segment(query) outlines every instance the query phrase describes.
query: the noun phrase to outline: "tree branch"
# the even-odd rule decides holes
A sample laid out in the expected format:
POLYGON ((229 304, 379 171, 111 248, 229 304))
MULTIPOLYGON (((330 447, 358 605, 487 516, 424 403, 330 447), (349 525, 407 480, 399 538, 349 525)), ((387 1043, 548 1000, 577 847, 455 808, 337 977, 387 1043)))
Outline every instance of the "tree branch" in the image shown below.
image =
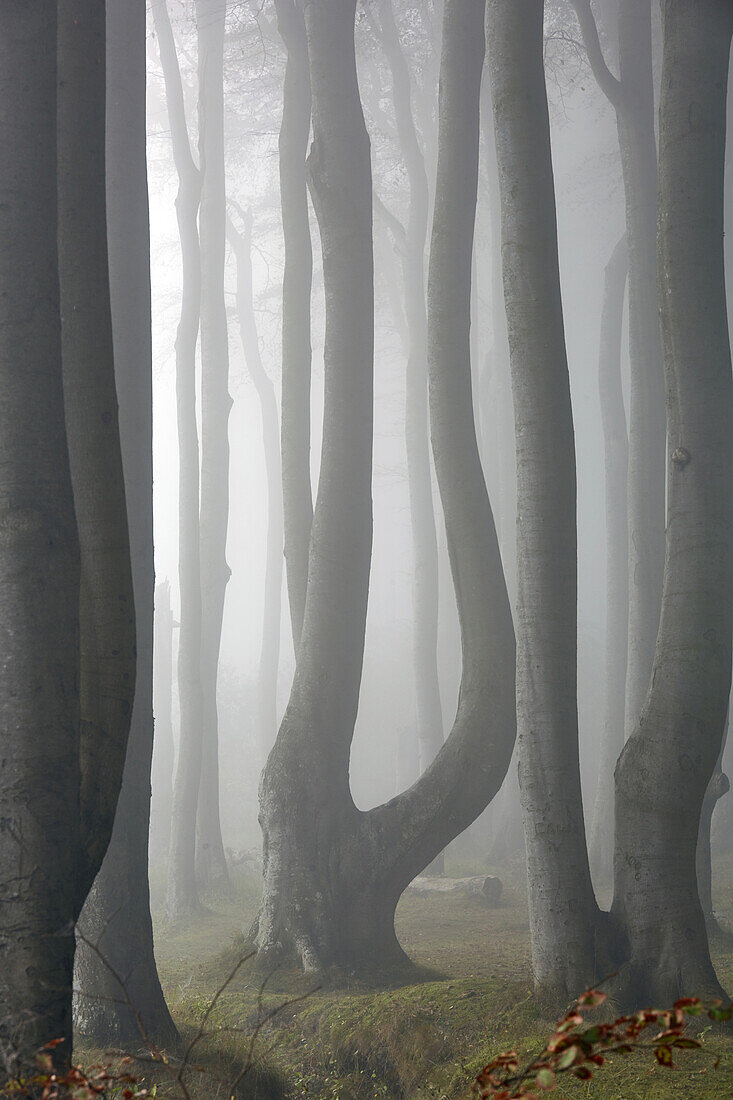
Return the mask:
POLYGON ((601 90, 617 111, 622 107, 623 86, 620 80, 616 78, 609 68, 605 60, 600 42, 597 24, 592 11, 590 0, 570 0, 572 6, 576 13, 587 55, 594 76, 601 90))

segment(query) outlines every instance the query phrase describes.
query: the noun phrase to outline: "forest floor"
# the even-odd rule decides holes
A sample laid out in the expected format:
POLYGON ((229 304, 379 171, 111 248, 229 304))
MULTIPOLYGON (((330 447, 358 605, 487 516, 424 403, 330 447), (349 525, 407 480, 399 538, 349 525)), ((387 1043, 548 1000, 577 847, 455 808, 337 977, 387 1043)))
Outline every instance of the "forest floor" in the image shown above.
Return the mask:
MULTIPOLYGON (((500 906, 489 909, 481 898, 458 893, 405 894, 397 911, 397 930, 403 946, 422 970, 423 981, 380 992, 357 988, 313 990, 313 983, 299 974, 280 971, 272 975, 264 988, 245 963, 218 1000, 189 1060, 220 1068, 221 1087, 192 1088, 192 1093, 229 1100, 230 1083, 248 1058, 253 1030, 265 1014, 277 1013, 259 1029, 254 1044, 255 1056, 277 1073, 248 1074, 247 1098, 309 1097, 315 1100, 365 1100, 381 1096, 395 1100, 455 1100, 471 1097, 471 1082, 488 1059, 511 1047, 523 1058, 540 1052, 555 1022, 538 1003, 531 990, 529 930, 522 868, 488 868, 448 858, 448 875, 497 873, 505 885, 500 906)), ((209 1002, 245 952, 245 934, 257 912, 259 881, 244 877, 236 881, 232 898, 207 900, 208 914, 174 931, 156 925, 156 947, 162 984, 184 1038, 196 1036, 209 1002)), ((703 1033, 704 1053, 680 1051, 678 1070, 654 1067, 651 1054, 617 1057, 605 1064, 592 1082, 563 1084, 552 1096, 612 1100, 733 1097, 733 1038, 716 1026, 703 1033), (719 1069, 712 1062, 722 1055, 719 1069)), ((719 871, 716 909, 723 923, 733 928, 733 863, 719 871)), ((733 940, 715 945, 715 960, 724 985, 733 989, 733 940)))

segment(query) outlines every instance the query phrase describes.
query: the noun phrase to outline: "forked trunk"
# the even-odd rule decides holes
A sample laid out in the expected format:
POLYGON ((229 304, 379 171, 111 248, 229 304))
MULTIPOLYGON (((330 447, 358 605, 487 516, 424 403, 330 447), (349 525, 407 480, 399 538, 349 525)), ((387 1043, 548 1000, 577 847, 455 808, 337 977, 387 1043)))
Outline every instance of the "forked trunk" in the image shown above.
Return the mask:
POLYGON ((435 463, 444 508, 463 643, 463 677, 454 729, 433 763, 407 792, 367 814, 356 811, 349 788, 349 751, 355 723, 362 664, 371 542, 371 483, 373 339, 372 202, 369 148, 357 87, 353 37, 355 0, 310 0, 305 5, 313 99, 314 145, 309 161, 312 192, 321 231, 326 287, 326 409, 321 474, 313 527, 305 618, 292 695, 261 787, 261 820, 265 837, 265 889, 256 940, 265 960, 294 953, 308 970, 328 971, 330 967, 372 975, 406 963, 394 931, 394 910, 404 887, 481 811, 502 783, 514 740, 513 632, 497 543, 474 433, 469 346, 471 262, 478 164, 478 99, 483 56, 484 0, 454 0, 446 4, 442 56, 441 142, 428 300, 430 408, 435 463))

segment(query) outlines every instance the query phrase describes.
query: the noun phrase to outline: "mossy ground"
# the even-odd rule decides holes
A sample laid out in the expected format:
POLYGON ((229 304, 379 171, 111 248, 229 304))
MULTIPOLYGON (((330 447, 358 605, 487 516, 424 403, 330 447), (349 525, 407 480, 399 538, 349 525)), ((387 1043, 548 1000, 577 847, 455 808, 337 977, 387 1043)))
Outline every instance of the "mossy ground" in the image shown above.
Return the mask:
MULTIPOLYGON (((365 1100, 376 1097, 407 1100, 470 1097, 470 1083, 483 1064, 496 1053, 513 1046, 524 1056, 540 1051, 554 1020, 531 991, 526 899, 520 867, 500 870, 505 886, 501 907, 488 910, 480 899, 447 894, 403 897, 398 910, 397 927, 402 944, 420 968, 420 982, 378 992, 359 987, 315 990, 304 975, 283 971, 272 974, 266 984, 245 964, 220 999, 206 1026, 208 1035, 196 1048, 195 1060, 210 1065, 220 1061, 218 1077, 231 1081, 248 1055, 251 1034, 261 1016, 283 1006, 258 1034, 255 1046, 258 1056, 281 1075, 250 1080, 247 1097, 307 1096, 319 1100, 365 1100)), ((256 914, 259 886, 254 879, 238 880, 231 898, 209 899, 206 917, 174 929, 157 926, 157 951, 162 982, 183 1035, 193 1035, 212 996, 245 951, 245 934, 256 914)), ((613 1058, 588 1085, 576 1081, 555 1091, 552 1096, 620 1100, 733 1097, 733 1039, 716 1028, 703 1033, 706 1056, 681 1052, 677 1071, 654 1068, 650 1055, 613 1058), (722 1055, 718 1070, 711 1065, 717 1055, 722 1055)), ((733 863, 721 874, 717 902, 722 920, 733 927, 733 863)), ((715 944, 715 956, 724 984, 733 989, 733 941, 715 944)), ((227 1096, 227 1087, 209 1080, 202 1094, 227 1096)), ((479 870, 465 863, 448 865, 449 874, 479 870)))

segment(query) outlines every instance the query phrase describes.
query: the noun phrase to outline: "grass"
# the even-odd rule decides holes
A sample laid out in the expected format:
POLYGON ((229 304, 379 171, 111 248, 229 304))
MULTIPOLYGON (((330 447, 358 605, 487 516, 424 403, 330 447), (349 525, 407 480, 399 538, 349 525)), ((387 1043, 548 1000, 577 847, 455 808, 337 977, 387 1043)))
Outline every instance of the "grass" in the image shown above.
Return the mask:
MULTIPOLYGON (((501 907, 488 910, 479 898, 448 894, 403 897, 397 912, 397 930, 402 943, 415 962, 435 979, 376 993, 357 988, 316 990, 303 974, 282 971, 272 975, 265 988, 246 965, 221 997, 209 1022, 210 1035, 197 1048, 197 1060, 225 1067, 217 1076, 231 1080, 246 1056, 250 1036, 261 1014, 280 1009, 256 1039, 258 1055, 276 1071, 251 1080, 246 1095, 264 1100, 285 1095, 326 1100, 368 1100, 380 1096, 396 1100, 454 1100, 470 1096, 470 1083, 487 1059, 511 1046, 527 1057, 540 1051, 554 1022, 532 994, 526 900, 521 867, 500 871, 505 887, 501 907)), ((210 999, 245 949, 245 934, 256 914, 260 885, 252 879, 240 879, 231 898, 209 899, 206 916, 172 930, 157 926, 157 955, 164 988, 183 1035, 193 1035, 210 999)), ((722 1057, 719 1070, 712 1069, 713 1057, 680 1051, 679 1070, 654 1069, 650 1055, 616 1056, 591 1083, 573 1082, 556 1090, 552 1096, 604 1100, 675 1100, 733 1097, 733 1039, 716 1027, 703 1034, 705 1050, 722 1057)), ((716 905, 723 919, 733 926, 733 865, 724 868, 716 905)), ((724 983, 733 988, 733 947, 716 943, 715 960, 724 983)), ((227 1094, 210 1080, 201 1094, 211 1097, 227 1094)), ((460 874, 477 869, 462 864, 460 874)))

